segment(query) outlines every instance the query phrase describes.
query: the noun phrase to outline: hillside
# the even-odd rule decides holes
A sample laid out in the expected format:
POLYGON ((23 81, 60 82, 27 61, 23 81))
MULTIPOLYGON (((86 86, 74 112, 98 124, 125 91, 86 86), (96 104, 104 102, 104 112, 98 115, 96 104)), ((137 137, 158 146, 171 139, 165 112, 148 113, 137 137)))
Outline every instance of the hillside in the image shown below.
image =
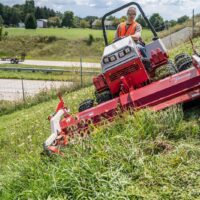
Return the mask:
MULTIPOLYGON (((8 32, 8 37, 6 40, 0 41, 0 57, 13 56, 20 56, 22 52, 26 52, 28 60, 29 59, 58 60, 80 61, 80 57, 83 57, 83 61, 95 62, 99 62, 100 58, 101 58, 104 45, 102 30, 84 29, 70 29, 54 28, 43 29, 29 30, 17 28, 8 28, 4 30, 8 32), (92 39, 91 39, 89 35, 92 35, 92 39)), ((150 41, 153 36, 149 30, 143 30, 143 37, 145 41, 150 41)), ((108 31, 108 37, 110 42, 113 41, 115 31, 108 31)))
MULTIPOLYGON (((0 117, 0 199, 61 199, 154 199, 200 199, 199 189, 200 185, 200 162, 199 158, 200 154, 200 109, 195 109, 188 111, 183 111, 181 107, 174 107, 161 112, 155 113, 147 110, 143 110, 132 115, 128 113, 124 113, 122 118, 118 118, 114 122, 101 127, 93 128, 93 133, 90 137, 83 140, 77 140, 76 144, 68 146, 65 150, 65 157, 55 156, 51 158, 40 155, 43 141, 47 138, 50 133, 50 126, 46 116, 53 113, 58 100, 52 100, 47 102, 0 117)), ((64 99, 66 103, 70 108, 72 113, 76 112, 79 104, 82 100, 93 96, 93 88, 89 87, 75 92, 65 94, 64 99)), ((189 43, 171 51, 172 57, 179 48, 185 50, 189 47, 189 43)), ((198 45, 198 38, 194 41, 198 45)))

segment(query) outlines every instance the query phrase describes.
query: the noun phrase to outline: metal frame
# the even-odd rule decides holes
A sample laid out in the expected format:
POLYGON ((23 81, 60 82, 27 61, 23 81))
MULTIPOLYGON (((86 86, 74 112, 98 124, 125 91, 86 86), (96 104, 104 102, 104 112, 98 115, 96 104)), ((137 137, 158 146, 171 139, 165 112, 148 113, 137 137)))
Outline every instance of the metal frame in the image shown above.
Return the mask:
POLYGON ((106 47, 107 45, 108 47, 108 42, 105 26, 105 21, 106 17, 107 17, 119 11, 132 5, 135 5, 139 10, 141 14, 146 22, 148 26, 152 32, 154 36, 153 40, 155 40, 159 38, 153 26, 146 16, 143 10, 139 4, 135 2, 132 2, 128 3, 122 6, 107 13, 102 17, 102 21, 103 35, 106 47))

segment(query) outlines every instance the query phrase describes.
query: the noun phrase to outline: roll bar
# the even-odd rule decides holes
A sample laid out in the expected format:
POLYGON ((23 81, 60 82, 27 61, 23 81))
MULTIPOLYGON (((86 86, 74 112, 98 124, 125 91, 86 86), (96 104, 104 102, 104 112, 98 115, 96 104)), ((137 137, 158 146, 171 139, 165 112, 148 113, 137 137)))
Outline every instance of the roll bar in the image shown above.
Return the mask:
POLYGON ((104 41, 106 46, 108 45, 108 41, 105 27, 105 21, 106 17, 107 17, 119 11, 132 5, 135 5, 139 10, 141 14, 146 22, 148 26, 152 32, 154 36, 153 40, 155 40, 159 38, 153 26, 146 16, 144 12, 139 4, 135 2, 132 2, 128 3, 122 6, 107 13, 102 17, 102 23, 103 33, 104 41))

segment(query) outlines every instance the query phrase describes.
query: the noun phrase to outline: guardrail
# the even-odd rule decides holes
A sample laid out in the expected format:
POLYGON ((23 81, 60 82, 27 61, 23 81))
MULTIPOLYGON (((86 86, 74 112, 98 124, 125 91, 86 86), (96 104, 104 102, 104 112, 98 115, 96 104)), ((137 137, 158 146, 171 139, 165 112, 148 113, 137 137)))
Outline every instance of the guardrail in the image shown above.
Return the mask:
POLYGON ((75 70, 70 70, 54 69, 34 68, 27 68, 11 67, 0 67, 0 70, 7 71, 24 71, 37 72, 52 73, 52 72, 63 73, 67 72, 70 73, 68 72, 73 73, 77 73, 92 74, 96 74, 99 72, 97 71, 91 71, 75 70))

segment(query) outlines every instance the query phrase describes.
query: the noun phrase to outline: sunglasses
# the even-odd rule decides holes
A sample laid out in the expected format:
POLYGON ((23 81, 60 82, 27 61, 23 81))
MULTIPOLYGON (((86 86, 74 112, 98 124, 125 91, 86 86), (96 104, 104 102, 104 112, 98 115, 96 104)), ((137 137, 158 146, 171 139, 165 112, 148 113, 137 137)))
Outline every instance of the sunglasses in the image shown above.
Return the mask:
POLYGON ((133 13, 129 14, 131 13, 126 14, 129 16, 136 16, 136 13, 132 14, 133 13))

